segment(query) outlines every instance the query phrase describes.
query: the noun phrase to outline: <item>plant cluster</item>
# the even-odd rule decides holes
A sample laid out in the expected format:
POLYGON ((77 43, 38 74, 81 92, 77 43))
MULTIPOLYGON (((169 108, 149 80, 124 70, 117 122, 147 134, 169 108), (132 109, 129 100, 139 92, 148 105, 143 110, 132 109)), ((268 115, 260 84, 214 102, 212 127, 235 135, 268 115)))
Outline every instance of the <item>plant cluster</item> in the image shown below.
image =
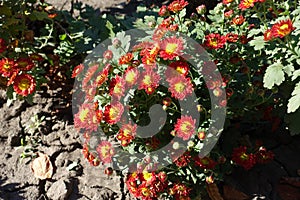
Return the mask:
POLYGON ((81 62, 86 55, 90 51, 103 40, 108 37, 112 26, 118 27, 111 16, 97 14, 96 10, 89 6, 79 2, 72 5, 74 11, 70 12, 65 10, 59 11, 52 6, 41 0, 14 0, 10 1, 2 1, 0 4, 0 17, 1 21, 0 26, 0 87, 7 91, 7 95, 9 99, 21 98, 31 102, 35 92, 39 90, 41 86, 45 86, 49 89, 60 87, 71 83, 70 74, 72 68, 81 62), (110 24, 109 20, 113 21, 110 24))
POLYGON ((30 0, 0 2, 0 84, 7 92, 9 98, 21 97, 30 100, 41 85, 48 81, 48 85, 55 85, 58 78, 63 85, 75 77, 73 101, 74 121, 75 128, 84 135, 83 155, 94 166, 106 164, 105 174, 110 175, 114 169, 121 175, 126 175, 126 185, 132 195, 138 198, 148 200, 163 197, 170 199, 192 199, 205 195, 205 187, 222 180, 235 166, 250 170, 257 165, 268 163, 275 156, 263 142, 262 135, 282 130, 287 127, 292 135, 299 134, 300 98, 300 48, 300 6, 297 1, 287 0, 282 1, 266 0, 224 0, 213 9, 208 11, 204 5, 198 6, 190 16, 186 15, 187 0, 175 0, 168 5, 150 10, 140 7, 138 15, 143 15, 133 23, 133 27, 140 29, 123 32, 121 28, 132 26, 133 18, 123 18, 118 21, 110 16, 97 14, 93 8, 77 3, 72 5, 77 14, 64 11, 57 11, 42 1, 30 0))
POLYGON ((291 91, 297 81, 299 28, 299 4, 280 4, 271 0, 261 1, 223 1, 208 13, 204 5, 198 7, 191 16, 186 16, 185 6, 189 3, 183 0, 176 0, 168 5, 163 5, 155 16, 145 16, 143 20, 139 19, 134 26, 138 28, 155 28, 146 31, 147 35, 117 33, 103 49, 92 56, 83 64, 77 67, 72 74, 77 78, 80 90, 76 96, 77 102, 81 103, 76 112, 74 122, 76 128, 84 133, 85 143, 83 153, 92 165, 108 164, 124 173, 128 170, 126 185, 135 197, 143 199, 154 199, 160 196, 176 199, 191 199, 204 192, 198 187, 222 180, 226 174, 236 165, 248 170, 259 164, 265 164, 273 159, 274 154, 264 146, 259 137, 251 132, 268 129, 273 132, 286 125, 283 120, 288 106, 288 112, 295 111, 299 105, 296 100, 297 86, 292 93, 293 97, 288 101, 290 97, 286 90, 291 91), (227 116, 224 128, 215 127, 212 118, 214 109, 226 112, 227 116), (221 131, 223 135, 216 146, 207 154, 200 156, 208 141, 212 141, 221 131), (159 104, 167 114, 166 118, 153 118, 152 114, 162 111, 151 106, 159 104), (159 127, 157 133, 153 128, 149 133, 141 128, 154 122, 159 127), (201 45, 191 45, 191 41, 181 35, 191 37, 201 45), (195 113, 185 110, 184 102, 190 106, 195 113), (158 154, 151 153, 162 149, 163 158, 158 154), (164 167, 160 165, 165 161, 169 164, 164 167), (189 101, 195 93, 197 99, 189 101), (136 44, 132 35, 138 38, 136 44), (209 130, 212 125, 214 131, 209 130), (201 117, 197 119, 198 113, 201 117))

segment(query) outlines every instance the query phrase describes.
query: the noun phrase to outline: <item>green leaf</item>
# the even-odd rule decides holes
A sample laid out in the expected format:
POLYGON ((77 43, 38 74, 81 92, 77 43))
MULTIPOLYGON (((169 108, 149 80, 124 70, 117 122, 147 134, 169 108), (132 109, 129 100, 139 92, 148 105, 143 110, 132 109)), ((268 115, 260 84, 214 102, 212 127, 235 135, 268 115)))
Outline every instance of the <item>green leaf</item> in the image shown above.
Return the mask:
POLYGON ((110 32, 109 35, 111 38, 115 37, 115 34, 113 30, 113 24, 109 21, 106 22, 106 27, 109 31, 110 32))
POLYGON ((258 36, 260 37, 257 37, 253 40, 252 40, 249 42, 250 46, 254 46, 255 51, 256 50, 260 50, 263 49, 266 44, 264 40, 264 37, 262 36, 258 36))
POLYGON ((292 76, 292 75, 295 70, 293 64, 290 64, 284 67, 283 68, 284 71, 289 77, 292 76))
POLYGON ((186 8, 184 8, 184 9, 180 11, 179 16, 180 19, 183 19, 185 17, 186 13, 186 8))
POLYGON ((293 72, 292 81, 293 81, 299 77, 300 75, 300 69, 297 70, 293 72))
POLYGON ((292 91, 292 97, 289 99, 288 104, 288 108, 287 112, 289 113, 294 112, 299 108, 300 104, 300 82, 296 84, 296 88, 295 86, 293 93, 292 91))
POLYGON ((279 62, 273 64, 268 67, 264 76, 264 81, 263 79, 264 85, 265 88, 271 89, 275 84, 279 86, 285 79, 284 75, 284 71, 283 70, 284 66, 279 62))
POLYGON ((67 35, 65 34, 63 34, 59 36, 59 39, 63 41, 64 40, 66 39, 67 35))
POLYGON ((264 29, 251 29, 248 34, 248 37, 251 37, 259 34, 260 33, 264 32, 262 30, 264 29))
POLYGON ((300 111, 299 109, 295 112, 290 114, 286 114, 285 119, 285 121, 288 125, 288 130, 289 130, 291 135, 299 135, 300 133, 300 125, 299 121, 300 117, 300 111))
POLYGON ((44 21, 45 19, 49 19, 48 15, 47 13, 43 11, 44 12, 34 11, 30 14, 29 18, 34 21, 35 20, 44 21))

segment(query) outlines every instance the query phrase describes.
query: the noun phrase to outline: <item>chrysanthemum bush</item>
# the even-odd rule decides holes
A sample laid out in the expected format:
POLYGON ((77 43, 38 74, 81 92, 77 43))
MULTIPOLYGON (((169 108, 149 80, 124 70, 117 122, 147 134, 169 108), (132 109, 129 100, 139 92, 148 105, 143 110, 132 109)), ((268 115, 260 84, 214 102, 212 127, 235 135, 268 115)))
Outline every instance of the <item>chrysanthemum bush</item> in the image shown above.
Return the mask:
POLYGON ((73 11, 77 14, 64 10, 59 11, 42 0, 13 0, 11 1, 1 1, 0 6, 0 88, 6 90, 8 99, 14 99, 18 98, 32 101, 35 92, 39 90, 42 85, 52 89, 66 85, 72 82, 70 78, 71 69, 83 60, 87 52, 94 48, 100 41, 108 37, 109 30, 105 25, 113 26, 113 22, 109 23, 107 15, 99 16, 95 14, 95 10, 88 6, 81 3, 72 3, 73 11))
MULTIPOLYGON (((142 33, 133 31, 130 35, 123 32, 112 35, 111 39, 88 57, 85 62, 74 69, 73 75, 76 79, 74 99, 74 123, 76 128, 83 133, 84 143, 83 154, 93 166, 104 164, 108 166, 105 173, 110 174, 112 169, 126 176, 126 186, 135 197, 143 199, 154 199, 165 196, 169 199, 192 199, 205 194, 205 187, 222 180, 225 174, 230 172, 235 166, 250 170, 257 165, 267 163, 273 159, 274 155, 265 145, 261 135, 256 134, 264 131, 275 132, 287 126, 283 119, 287 112, 295 112, 299 105, 298 96, 299 40, 299 7, 296 2, 280 4, 270 0, 262 1, 224 1, 216 6, 214 10, 208 12, 204 5, 198 7, 191 16, 186 16, 185 11, 188 1, 177 0, 167 5, 161 7, 155 16, 146 16, 143 20, 139 19, 136 24, 136 28, 153 28, 142 33), (226 114, 226 122, 221 121, 226 114), (214 123, 220 121, 221 127, 214 123), (209 148, 210 143, 214 148, 209 148)), ((287 117, 291 133, 295 134, 297 130, 295 122, 296 113, 287 117)))
POLYGON ((50 20, 46 12, 38 12, 33 5, 36 1, 5 1, 0 4, 0 16, 1 20, 0 29, 1 36, 0 37, 0 87, 7 90, 8 98, 14 98, 18 96, 22 98, 26 98, 31 99, 33 94, 36 90, 45 80, 41 75, 44 71, 38 67, 44 59, 33 47, 34 32, 28 29, 28 25, 29 21, 33 22, 40 19, 50 20))

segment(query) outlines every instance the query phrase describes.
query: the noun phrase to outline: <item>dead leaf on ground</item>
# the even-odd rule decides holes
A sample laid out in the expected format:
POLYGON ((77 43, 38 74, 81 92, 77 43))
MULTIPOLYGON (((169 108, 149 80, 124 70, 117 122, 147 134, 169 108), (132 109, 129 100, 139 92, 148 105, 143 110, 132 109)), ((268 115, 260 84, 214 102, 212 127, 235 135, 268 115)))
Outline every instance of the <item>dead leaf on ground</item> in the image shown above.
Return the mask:
POLYGON ((50 160, 48 155, 41 153, 37 153, 37 155, 38 157, 33 160, 31 164, 31 169, 34 174, 35 177, 43 180, 46 179, 51 178, 53 174, 53 167, 50 160))
POLYGON ((250 198, 249 196, 242 192, 230 186, 226 185, 223 186, 224 199, 227 200, 246 200, 250 198))
POLYGON ((214 183, 210 183, 212 184, 206 184, 206 189, 211 200, 223 200, 223 199, 216 184, 214 183))

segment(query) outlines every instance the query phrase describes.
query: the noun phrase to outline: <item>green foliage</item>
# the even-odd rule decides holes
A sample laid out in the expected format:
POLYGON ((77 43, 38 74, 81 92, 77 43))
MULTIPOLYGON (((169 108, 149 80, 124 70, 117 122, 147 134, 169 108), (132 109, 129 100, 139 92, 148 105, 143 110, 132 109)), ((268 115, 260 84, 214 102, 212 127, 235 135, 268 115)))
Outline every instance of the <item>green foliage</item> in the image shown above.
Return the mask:
POLYGON ((275 84, 279 86, 285 80, 283 68, 284 66, 279 62, 269 65, 265 73, 264 78, 264 87, 269 88, 267 89, 272 89, 272 88, 275 84))

